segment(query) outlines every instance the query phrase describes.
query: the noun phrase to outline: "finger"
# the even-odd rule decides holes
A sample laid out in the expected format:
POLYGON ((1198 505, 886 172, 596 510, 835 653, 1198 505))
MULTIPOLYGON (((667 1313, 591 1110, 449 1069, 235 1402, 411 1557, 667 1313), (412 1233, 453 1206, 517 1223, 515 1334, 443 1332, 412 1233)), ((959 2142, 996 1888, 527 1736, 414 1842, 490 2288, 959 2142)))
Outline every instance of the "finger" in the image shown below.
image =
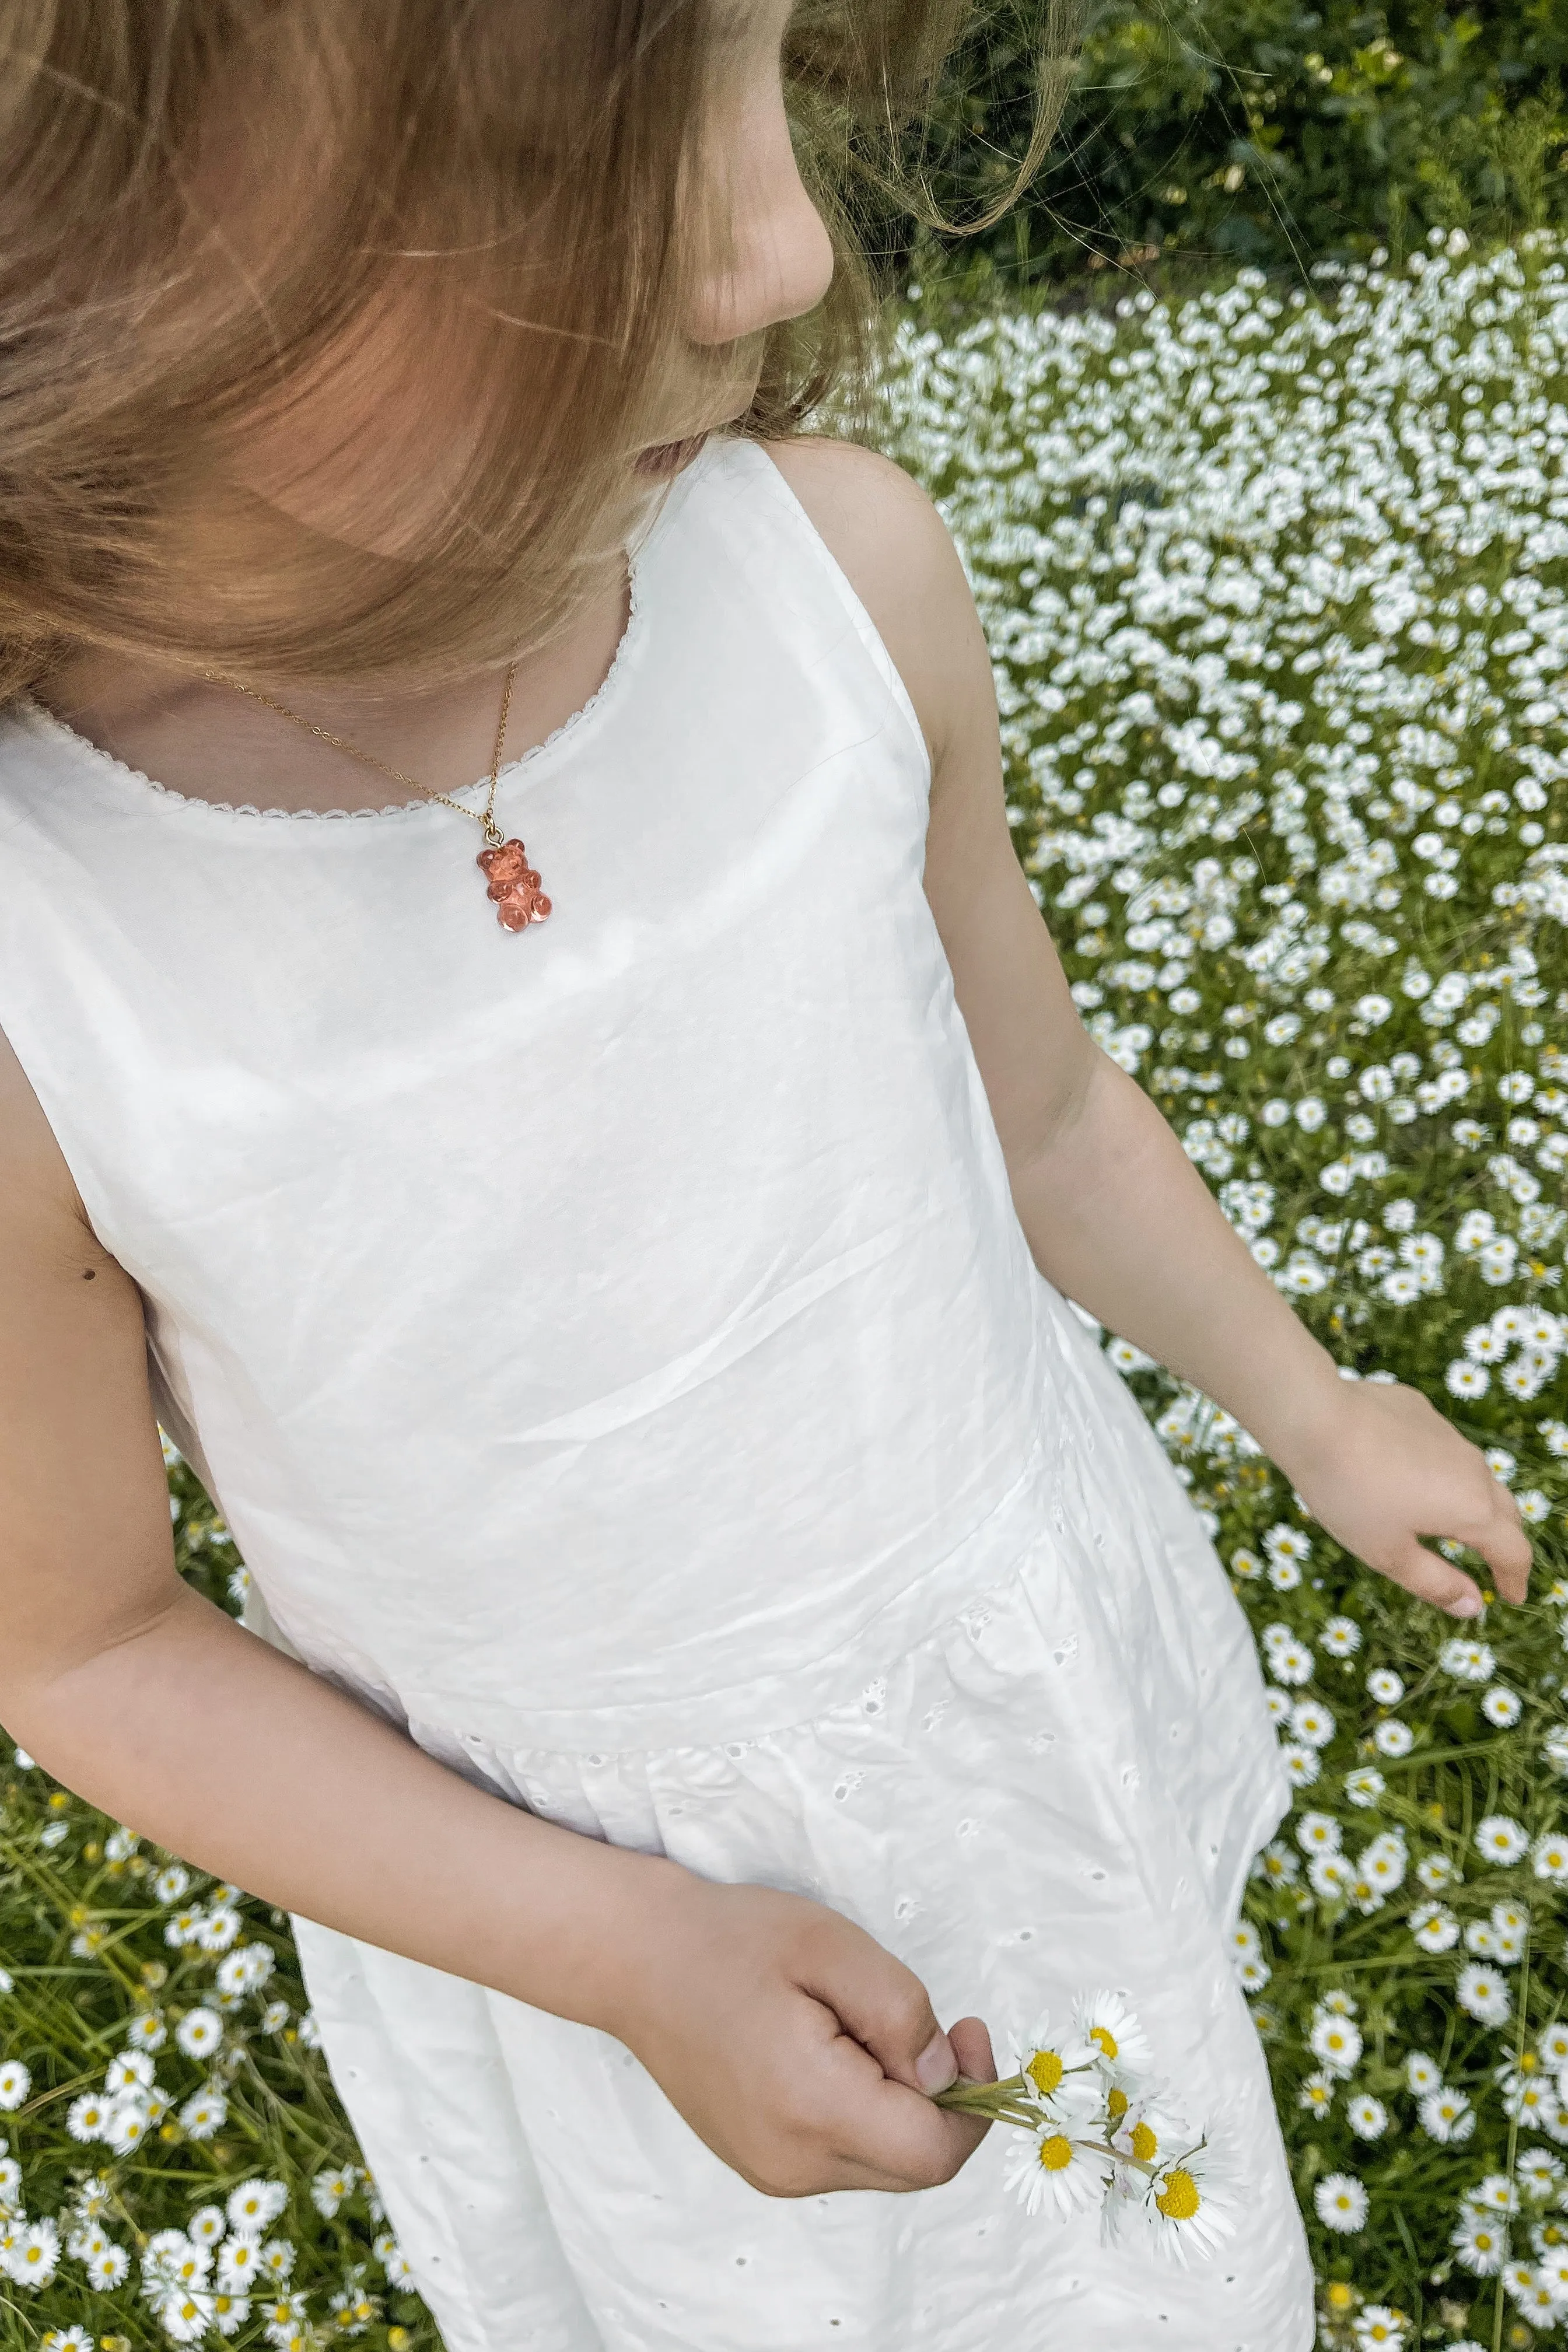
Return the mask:
POLYGON ((929 2095, 949 2087, 958 2075, 959 2063, 948 2036, 942 2031, 921 1981, 875 1941, 846 1922, 836 1922, 836 1930, 821 1938, 798 1979, 804 1990, 833 2011, 848 2034, 877 2061, 883 2074, 896 2083, 929 2095))
POLYGON ((989 2032, 983 2021, 975 2017, 966 2017, 956 2021, 949 2030, 949 2038, 958 2062, 961 2077, 972 2083, 989 2083, 997 2080, 997 2072, 989 2032))
POLYGON ((840 2122, 832 2136, 835 2153, 843 2165, 879 2178, 866 2185, 891 2186, 906 2190, 937 2185, 952 2178, 981 2141, 989 2126, 984 2119, 955 2114, 935 2105, 928 2096, 884 2075, 876 2059, 847 2036, 837 2046, 840 2054, 835 2101, 840 2122))
POLYGON ((1484 1605, 1480 1592, 1473 1579, 1436 1552, 1416 1544, 1399 1560, 1389 1565, 1384 1572, 1413 1595, 1461 1620, 1478 1618, 1484 1605))
POLYGON ((1488 1529, 1472 1538, 1472 1548, 1480 1553, 1491 1570, 1498 1590, 1508 1601, 1518 1605, 1525 1601, 1533 1550, 1522 1527, 1515 1499, 1500 1487, 1500 1507, 1488 1529))

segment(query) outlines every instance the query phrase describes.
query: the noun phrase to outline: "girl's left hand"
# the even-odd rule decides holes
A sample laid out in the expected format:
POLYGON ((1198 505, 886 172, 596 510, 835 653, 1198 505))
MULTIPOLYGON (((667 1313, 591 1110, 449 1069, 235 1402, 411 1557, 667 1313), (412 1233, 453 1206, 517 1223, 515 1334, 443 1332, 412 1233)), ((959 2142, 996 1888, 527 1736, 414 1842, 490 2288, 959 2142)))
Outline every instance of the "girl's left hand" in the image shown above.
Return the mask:
POLYGON ((1524 1601, 1531 1554, 1514 1498, 1490 1471, 1481 1452, 1461 1437, 1420 1393, 1404 1385, 1342 1381, 1296 1440, 1272 1450, 1313 1515, 1337 1541, 1413 1594, 1459 1618, 1475 1617, 1484 1605, 1475 1580, 1422 1539, 1449 1538, 1476 1550, 1488 1562, 1501 1597, 1515 1603, 1524 1601))

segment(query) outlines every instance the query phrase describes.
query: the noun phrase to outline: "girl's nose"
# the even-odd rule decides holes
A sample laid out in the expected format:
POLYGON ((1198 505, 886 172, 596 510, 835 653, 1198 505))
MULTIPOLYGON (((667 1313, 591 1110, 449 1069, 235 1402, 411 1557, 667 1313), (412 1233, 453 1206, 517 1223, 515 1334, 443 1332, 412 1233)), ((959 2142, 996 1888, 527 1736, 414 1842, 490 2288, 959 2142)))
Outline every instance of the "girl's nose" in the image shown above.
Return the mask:
POLYGON ((694 343, 717 345, 734 341, 812 310, 824 295, 833 277, 834 255, 826 228, 801 181, 779 92, 742 107, 718 175, 721 209, 713 260, 697 283, 689 308, 685 329, 694 343))

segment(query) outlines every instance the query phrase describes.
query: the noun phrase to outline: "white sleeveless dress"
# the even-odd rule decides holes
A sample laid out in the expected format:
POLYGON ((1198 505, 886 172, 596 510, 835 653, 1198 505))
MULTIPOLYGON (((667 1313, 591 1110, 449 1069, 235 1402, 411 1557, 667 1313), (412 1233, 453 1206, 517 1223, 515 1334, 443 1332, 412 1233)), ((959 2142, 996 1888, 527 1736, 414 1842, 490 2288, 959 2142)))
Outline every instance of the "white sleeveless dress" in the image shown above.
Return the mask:
POLYGON ((448 2352, 1099 2352, 1119 2339, 1180 2352, 1302 2352, 1313 2335, 1310 2275, 1262 2059, 1226 1949, 1245 1871, 1287 1801, 1246 1622, 1180 1486, 1115 1373, 1031 1259, 921 877, 930 772, 912 705, 868 616, 764 450, 725 438, 678 478, 633 553, 633 615, 605 686, 554 738, 504 770, 497 813, 541 867, 555 912, 518 936, 499 928, 474 863, 475 830, 438 805, 309 817, 184 798, 113 761, 27 702, 0 719, 0 1013, 104 1243, 142 1289, 159 1413, 226 1513, 255 1580, 247 1620, 479 1784, 584 1833, 672 1856, 703 1875, 798 1889, 852 1916, 924 1978, 940 2015, 984 2014, 999 2040, 1086 1986, 1125 1990, 1169 2074, 1221 2127, 1246 2189, 1244 2231, 1187 2273, 1021 2210, 1004 2191, 1005 2130, 938 2191, 770 2201, 721 2166, 613 2039, 300 1918, 298 1943, 333 2078, 448 2352))

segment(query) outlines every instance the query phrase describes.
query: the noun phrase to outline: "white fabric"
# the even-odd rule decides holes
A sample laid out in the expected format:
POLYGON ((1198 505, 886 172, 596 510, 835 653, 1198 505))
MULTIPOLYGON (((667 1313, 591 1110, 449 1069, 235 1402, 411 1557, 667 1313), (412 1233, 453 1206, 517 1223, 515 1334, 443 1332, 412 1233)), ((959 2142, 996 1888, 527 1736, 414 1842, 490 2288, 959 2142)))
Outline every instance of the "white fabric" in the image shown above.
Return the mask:
POLYGON ((1215 2113, 1245 2188, 1246 2226, 1222 2258, 1183 2274, 1021 2210, 1002 2195, 1003 2132, 941 2191, 769 2201, 723 2168, 615 2042, 302 1919, 295 1926, 332 2074, 449 2352, 989 2352, 1013 2343, 1098 2352, 1121 2326, 1173 2352, 1301 2352, 1312 2336, 1310 2277, 1261 2058, 1226 1951, 1242 1878, 1286 1798, 1245 1622, 1180 1487, 1120 1381, 1031 1260, 921 878, 929 768, 910 699, 868 615, 765 451, 722 440, 677 480, 634 553, 633 616, 606 686, 552 741, 504 771, 498 814, 525 842, 556 908, 545 927, 503 933, 473 863, 479 832, 438 806, 308 818, 181 798, 107 758, 29 704, 0 721, 0 1021, 35 1085, 100 1237, 142 1287, 160 1412, 225 1509, 256 1581, 247 1619, 476 1781, 587 1833, 673 1855, 706 1875, 797 1888, 853 1916, 923 1975, 942 2016, 977 2009, 1002 2035, 1089 1984, 1125 1989, 1180 2090, 1215 2113))

